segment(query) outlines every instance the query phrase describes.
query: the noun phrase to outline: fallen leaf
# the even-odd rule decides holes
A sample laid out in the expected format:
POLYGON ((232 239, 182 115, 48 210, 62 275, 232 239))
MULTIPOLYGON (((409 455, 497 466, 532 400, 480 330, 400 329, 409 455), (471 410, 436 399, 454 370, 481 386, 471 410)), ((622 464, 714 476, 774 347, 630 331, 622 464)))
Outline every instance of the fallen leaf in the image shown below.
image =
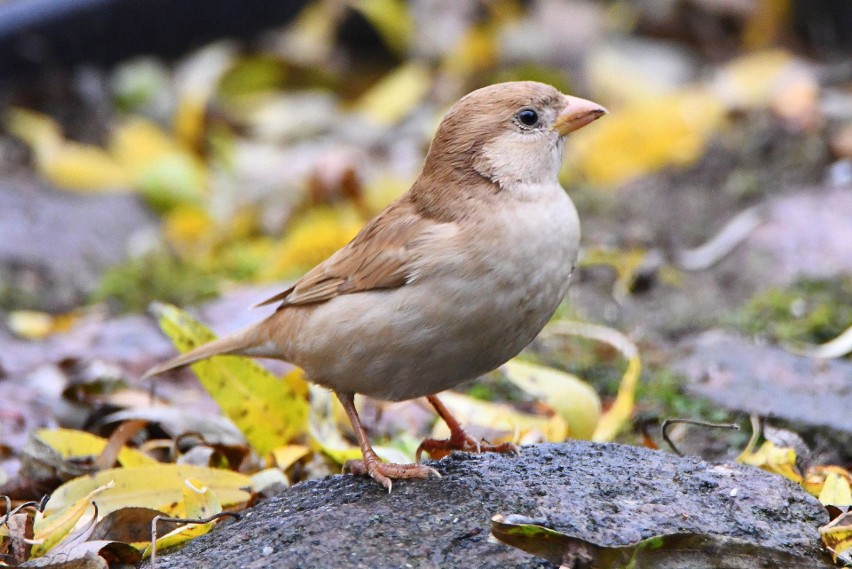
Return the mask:
POLYGON ((607 546, 556 531, 524 516, 505 516, 498 514, 491 520, 491 534, 498 540, 566 568, 585 569, 602 568, 657 569, 679 569, 686 567, 697 569, 715 569, 723 567, 735 567, 739 569, 761 569, 767 567, 779 567, 803 569, 826 569, 831 566, 828 562, 798 555, 725 536, 693 533, 679 533, 655 536, 630 544, 619 546, 607 546))
POLYGON ((848 485, 852 485, 852 474, 846 469, 839 466, 829 465, 816 465, 808 468, 803 481, 802 485, 807 492, 816 497, 819 497, 823 490, 827 479, 829 475, 833 474, 845 479, 848 485))
POLYGON ((402 0, 357 0, 352 3, 352 7, 362 13, 365 18, 372 24, 381 35, 388 47, 400 56, 406 55, 414 30, 415 25, 408 9, 407 3, 402 0))
MULTIPOLYGON (((338 464, 344 464, 349 460, 362 459, 362 453, 359 447, 348 442, 342 435, 340 429, 341 421, 337 418, 342 418, 348 429, 351 427, 339 402, 335 396, 325 388, 310 383, 310 409, 309 432, 313 447, 319 450, 338 464)), ((373 449, 380 458, 386 462, 403 463, 413 462, 413 455, 408 455, 397 449, 374 444, 373 449)))
POLYGON ((46 505, 44 513, 46 517, 65 511, 90 493, 104 485, 112 483, 109 488, 101 491, 98 496, 99 519, 116 510, 127 507, 145 507, 162 511, 168 514, 177 511, 183 495, 184 481, 193 478, 214 491, 223 507, 240 507, 250 499, 251 479, 245 475, 225 470, 185 465, 159 464, 134 468, 119 468, 102 471, 92 475, 82 476, 65 483, 55 490, 46 505))
POLYGON ((832 554, 834 561, 838 562, 842 560, 845 566, 849 566, 852 556, 849 555, 852 550, 852 512, 848 512, 833 520, 828 524, 819 528, 819 531, 823 542, 832 554))
POLYGON ((51 314, 43 312, 28 310, 15 310, 8 313, 6 323, 10 331, 22 338, 32 340, 41 340, 53 334, 69 331, 80 318, 79 312, 75 311, 59 314, 51 314))
MULTIPOLYGON (((92 505, 92 501, 94 497, 114 487, 114 483, 110 481, 101 485, 94 485, 85 494, 79 493, 76 499, 68 500, 65 507, 48 510, 47 505, 44 511, 36 512, 33 525, 34 537, 34 544, 31 553, 31 557, 40 557, 44 555, 62 540, 66 538, 84 514, 92 505)), ((94 516, 91 522, 94 523, 94 516)))
POLYGON ((717 97, 705 90, 698 88, 689 88, 671 94, 627 103, 623 108, 613 109, 607 119, 588 129, 584 129, 573 134, 563 172, 574 172, 591 184, 602 187, 617 187, 628 181, 657 171, 668 166, 685 166, 693 164, 702 154, 710 135, 722 127, 725 117, 725 109, 717 97))
POLYGON ((771 96, 779 80, 797 64, 791 54, 781 48, 748 53, 733 60, 720 69, 713 78, 711 88, 715 97, 729 108, 736 109, 744 109, 765 108, 769 105, 771 96))
POLYGON ((272 280, 279 280, 284 277, 299 275, 324 260, 351 240, 363 226, 363 221, 353 207, 314 207, 293 223, 282 242, 276 247, 266 265, 262 278, 272 280))
MULTIPOLYGON (((188 519, 204 519, 222 511, 222 506, 215 492, 195 479, 188 479, 184 481, 182 497, 179 509, 170 516, 188 519)), ((143 556, 150 556, 151 548, 155 546, 158 551, 179 545, 194 538, 207 533, 212 529, 216 521, 204 523, 188 523, 172 530, 164 535, 157 537, 156 543, 144 549, 143 556)))
POLYGON ((765 441, 756 452, 751 452, 748 448, 737 458, 737 462, 750 465, 781 475, 797 483, 803 483, 803 478, 796 469, 796 453, 794 449, 786 447, 778 447, 769 441, 765 441))
POLYGON ((425 97, 432 85, 430 69, 425 64, 415 61, 411 61, 402 65, 386 76, 363 95, 355 104, 353 109, 376 123, 383 125, 392 125, 398 122, 414 109, 425 97))
MULTIPOLYGON (((40 429, 33 435, 58 452, 62 458, 66 459, 84 457, 95 457, 101 454, 108 443, 107 439, 82 431, 70 429, 40 429)), ((124 446, 118 453, 118 463, 126 467, 134 467, 159 464, 156 460, 137 450, 124 446)))
POLYGON ((823 505, 844 508, 852 507, 852 490, 850 490, 850 484, 848 474, 844 476, 836 472, 829 472, 826 478, 818 498, 823 505))
POLYGON ((548 367, 512 359, 500 368, 507 379, 527 393, 540 400, 561 415, 567 426, 569 438, 588 439, 593 435, 600 417, 601 407, 600 399, 592 387, 572 374, 548 367))
MULTIPOLYGON (((218 356, 192 364, 193 369, 204 387, 221 408, 224 414, 233 421, 246 437, 249 443, 260 455, 264 455, 276 448, 285 444, 306 431, 309 407, 305 391, 300 391, 293 387, 304 385, 303 372, 297 369, 287 375, 287 379, 279 379, 249 358, 233 356, 218 356)), ((155 302, 151 308, 164 332, 169 336, 182 353, 213 340, 215 336, 209 329, 176 307, 155 302)))
POLYGON ((86 541, 50 554, 38 559, 34 559, 20 566, 23 567, 39 567, 45 569, 107 569, 111 567, 121 567, 136 566, 142 559, 141 554, 129 544, 113 541, 86 541))
MULTIPOLYGON (((488 436, 489 442, 496 444, 507 442, 526 444, 545 441, 564 441, 570 434, 565 420, 560 414, 554 413, 548 417, 519 412, 508 404, 487 402, 454 392, 448 391, 440 394, 440 399, 455 417, 464 425, 485 428, 496 433, 488 436)), ((437 421, 431 435, 435 438, 445 438, 449 436, 449 430, 443 421, 437 421)))
MULTIPOLYGON (((117 541, 129 544, 140 550, 144 549, 150 543, 151 533, 151 523, 154 517, 164 515, 161 511, 149 508, 139 507, 124 507, 108 514, 99 521, 92 532, 91 539, 96 540, 117 541)), ((158 527, 162 530, 169 532, 178 527, 178 523, 162 521, 158 527)))
POLYGON ((276 466, 281 470, 285 470, 310 453, 310 449, 303 445, 286 445, 284 446, 273 449, 272 454, 276 466))
POLYGON ((620 352, 627 361, 627 366, 623 374, 615 400, 600 418, 591 439, 600 442, 613 440, 631 419, 633 413, 635 401, 635 393, 641 370, 641 362, 638 349, 632 341, 620 332, 608 327, 587 323, 561 320, 549 324, 543 332, 544 336, 553 335, 579 336, 608 344, 620 352))

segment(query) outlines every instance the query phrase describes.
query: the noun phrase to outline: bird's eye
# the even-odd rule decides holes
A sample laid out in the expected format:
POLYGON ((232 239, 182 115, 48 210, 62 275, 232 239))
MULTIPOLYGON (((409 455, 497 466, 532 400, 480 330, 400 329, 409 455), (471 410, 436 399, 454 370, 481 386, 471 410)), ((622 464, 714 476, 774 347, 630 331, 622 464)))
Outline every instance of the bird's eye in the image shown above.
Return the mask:
POLYGON ((528 109, 523 109, 517 113, 517 119, 524 125, 529 127, 533 127, 538 123, 539 119, 539 115, 535 110, 526 108, 528 109))

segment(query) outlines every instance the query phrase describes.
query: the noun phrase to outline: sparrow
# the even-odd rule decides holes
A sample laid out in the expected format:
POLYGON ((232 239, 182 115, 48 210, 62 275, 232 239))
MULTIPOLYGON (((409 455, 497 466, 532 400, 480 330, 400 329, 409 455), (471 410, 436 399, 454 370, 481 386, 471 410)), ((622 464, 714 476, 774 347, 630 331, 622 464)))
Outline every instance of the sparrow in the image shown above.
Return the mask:
POLYGON ((279 304, 271 316, 243 330, 211 342, 148 370, 148 377, 216 355, 235 355, 281 359, 303 368, 308 379, 333 391, 346 411, 364 458, 346 463, 344 470, 369 475, 390 492, 393 479, 426 478, 438 472, 418 462, 422 451, 445 454, 453 450, 514 452, 514 445, 481 443, 467 433, 435 394, 497 368, 524 349, 543 328, 565 296, 579 250, 580 225, 576 208, 558 181, 566 136, 608 112, 596 103, 561 93, 550 85, 534 82, 510 82, 491 85, 469 93, 451 107, 436 130, 421 172, 411 188, 368 223, 349 243, 304 275, 292 287, 256 305, 279 304), (371 447, 354 404, 354 394, 394 401, 425 397, 451 429, 449 440, 425 439, 417 452, 417 464, 383 463, 371 447))

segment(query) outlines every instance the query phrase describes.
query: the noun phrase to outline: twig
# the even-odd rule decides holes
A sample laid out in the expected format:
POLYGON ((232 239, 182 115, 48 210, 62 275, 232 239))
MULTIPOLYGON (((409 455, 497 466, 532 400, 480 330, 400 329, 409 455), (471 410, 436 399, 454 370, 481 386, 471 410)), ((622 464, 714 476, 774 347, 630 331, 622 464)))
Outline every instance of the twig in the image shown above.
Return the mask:
POLYGON ((662 422, 661 429, 662 437, 676 455, 682 457, 683 455, 676 446, 669 436, 669 426, 676 424, 687 424, 699 426, 707 428, 718 428, 732 430, 739 430, 739 425, 731 423, 716 423, 690 419, 684 419, 676 418, 674 419, 667 419, 662 422))

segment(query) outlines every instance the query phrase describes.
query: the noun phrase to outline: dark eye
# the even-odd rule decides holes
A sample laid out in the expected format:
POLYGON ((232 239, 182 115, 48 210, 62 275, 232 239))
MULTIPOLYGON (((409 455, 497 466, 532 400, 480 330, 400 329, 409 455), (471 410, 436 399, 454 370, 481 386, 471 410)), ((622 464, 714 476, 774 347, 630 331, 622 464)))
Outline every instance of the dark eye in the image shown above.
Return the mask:
POLYGON ((539 115, 535 110, 531 109, 523 109, 517 113, 517 117, 520 122, 524 125, 530 127, 534 126, 538 123, 539 119, 539 115))

